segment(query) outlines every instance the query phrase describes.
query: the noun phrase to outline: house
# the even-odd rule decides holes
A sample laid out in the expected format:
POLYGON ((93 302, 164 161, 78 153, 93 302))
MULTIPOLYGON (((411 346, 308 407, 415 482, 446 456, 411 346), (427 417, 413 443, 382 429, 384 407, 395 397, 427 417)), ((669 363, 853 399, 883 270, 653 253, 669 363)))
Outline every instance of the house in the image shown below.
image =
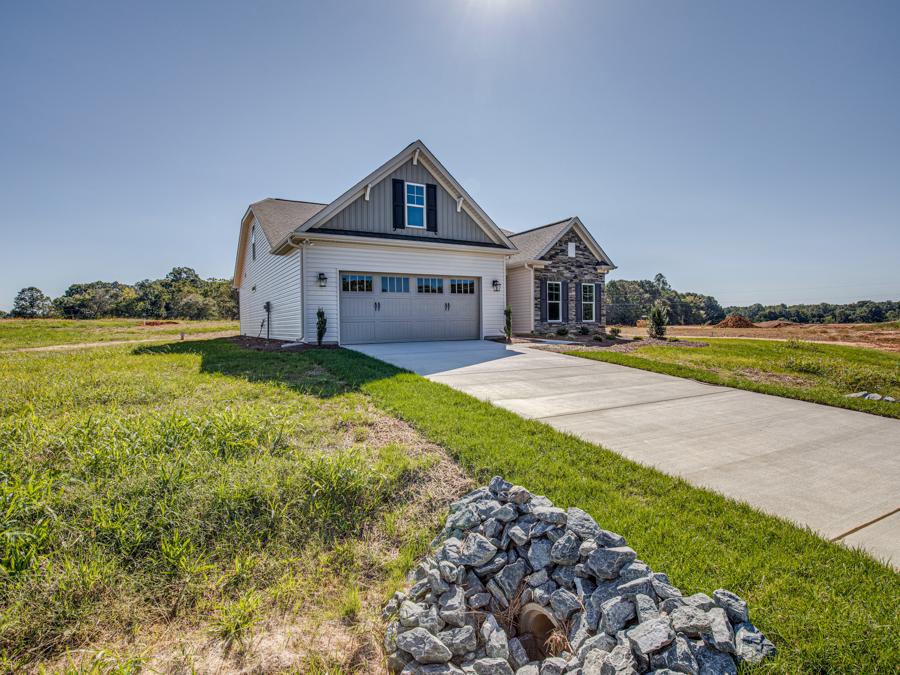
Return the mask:
POLYGON ((542 298, 546 287, 546 322, 542 322, 544 302, 519 305, 526 295, 518 286, 512 314, 526 332, 546 324, 570 323, 568 309, 557 311, 556 287, 548 275, 560 273, 565 284, 599 283, 598 298, 602 295, 603 275, 612 265, 580 221, 563 230, 550 246, 518 250, 515 237, 530 245, 527 231, 516 236, 499 228, 421 141, 417 140, 330 203, 268 198, 250 205, 242 219, 233 282, 239 294, 241 334, 293 341, 316 342, 317 311, 322 310, 328 323, 323 341, 344 344, 425 340, 478 339, 503 335, 508 286, 507 261, 513 262, 516 280, 533 279, 532 296, 542 298), (575 237, 584 243, 576 246, 576 260, 557 260, 556 241, 575 237), (578 268, 585 276, 576 278, 578 268))
POLYGON ((606 326, 605 293, 605 275, 616 267, 578 217, 570 218, 510 235, 510 239, 519 251, 508 259, 506 273, 508 301, 512 309, 512 327, 514 333, 550 333, 565 328, 571 332, 583 327, 593 332, 606 326))

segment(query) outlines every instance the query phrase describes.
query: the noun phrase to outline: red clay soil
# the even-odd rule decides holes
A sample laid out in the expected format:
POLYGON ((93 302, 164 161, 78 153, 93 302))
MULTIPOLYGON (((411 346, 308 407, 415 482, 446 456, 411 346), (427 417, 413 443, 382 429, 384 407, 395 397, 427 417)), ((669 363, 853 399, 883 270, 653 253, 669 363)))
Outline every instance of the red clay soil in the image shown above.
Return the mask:
POLYGON ((149 320, 144 322, 140 325, 147 326, 175 325, 179 323, 178 321, 169 320, 149 320))
POLYGON ((312 344, 296 344, 289 341, 249 337, 247 336, 235 336, 228 339, 229 341, 244 348, 260 351, 285 352, 297 352, 306 351, 312 349, 337 349, 338 345, 328 344, 320 346, 312 344))
POLYGON ((752 328, 756 327, 755 324, 748 319, 740 315, 734 315, 727 316, 724 320, 717 324, 717 327, 724 328, 752 328))
POLYGON ((770 320, 772 321, 757 322, 754 326, 761 328, 779 328, 797 325, 796 323, 791 321, 785 320, 770 320))

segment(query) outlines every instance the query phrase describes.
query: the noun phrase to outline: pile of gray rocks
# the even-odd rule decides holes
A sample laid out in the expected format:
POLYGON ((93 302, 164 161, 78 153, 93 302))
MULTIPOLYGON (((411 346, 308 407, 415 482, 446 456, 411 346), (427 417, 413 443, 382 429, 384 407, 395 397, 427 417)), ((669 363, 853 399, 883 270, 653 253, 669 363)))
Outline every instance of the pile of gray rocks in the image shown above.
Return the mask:
POLYGON ((411 572, 409 591, 396 593, 383 610, 387 625, 384 644, 390 671, 407 675, 431 673, 473 673, 479 675, 618 675, 652 673, 735 674, 737 662, 756 664, 775 653, 775 647, 750 623, 746 603, 728 590, 684 596, 663 573, 654 573, 618 535, 601 528, 587 513, 578 508, 558 509, 547 499, 495 476, 488 487, 476 489, 452 504, 445 528, 432 544, 432 552, 411 572))
POLYGON ((890 396, 883 395, 876 393, 864 391, 861 391, 845 395, 849 398, 861 398, 869 400, 881 401, 893 403, 900 403, 898 400, 890 396))

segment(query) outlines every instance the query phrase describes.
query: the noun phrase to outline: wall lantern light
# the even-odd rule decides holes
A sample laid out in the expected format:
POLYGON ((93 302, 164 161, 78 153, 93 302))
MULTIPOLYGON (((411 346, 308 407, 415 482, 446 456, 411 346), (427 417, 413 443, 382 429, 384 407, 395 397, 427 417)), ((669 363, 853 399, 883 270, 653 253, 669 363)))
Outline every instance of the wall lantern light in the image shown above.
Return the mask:
POLYGON ((323 272, 319 272, 317 277, 319 286, 324 288, 327 284, 327 277, 325 273, 323 272))
POLYGON ((501 287, 501 283, 499 280, 495 279, 492 282, 492 287, 495 292, 499 292, 501 287))

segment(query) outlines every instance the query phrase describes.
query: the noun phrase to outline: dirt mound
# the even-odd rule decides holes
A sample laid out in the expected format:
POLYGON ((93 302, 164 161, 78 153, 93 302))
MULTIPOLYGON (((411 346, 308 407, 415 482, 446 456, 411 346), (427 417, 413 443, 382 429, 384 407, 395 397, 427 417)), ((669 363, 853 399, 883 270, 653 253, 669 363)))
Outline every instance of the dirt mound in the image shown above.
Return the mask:
POLYGON ((791 321, 785 320, 769 320, 771 321, 758 322, 754 325, 757 327, 764 328, 779 328, 797 325, 796 323, 791 321))
POLYGON ((717 327, 728 328, 753 328, 757 326, 746 318, 740 315, 735 314, 727 317, 724 320, 717 324, 717 327))
POLYGON ((149 320, 142 323, 143 326, 153 326, 172 325, 176 325, 180 322, 169 320, 149 320))

